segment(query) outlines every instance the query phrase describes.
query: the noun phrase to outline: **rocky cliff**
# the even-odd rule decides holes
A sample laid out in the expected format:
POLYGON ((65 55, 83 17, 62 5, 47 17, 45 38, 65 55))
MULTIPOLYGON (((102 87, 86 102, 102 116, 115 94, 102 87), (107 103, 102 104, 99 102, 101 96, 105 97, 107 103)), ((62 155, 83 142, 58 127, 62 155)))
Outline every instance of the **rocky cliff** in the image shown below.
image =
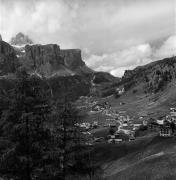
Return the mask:
POLYGON ((24 50, 25 52, 22 56, 21 61, 22 65, 26 67, 31 71, 34 71, 47 76, 57 75, 62 76, 66 76, 73 75, 78 74, 76 75, 87 73, 91 73, 92 71, 87 67, 82 59, 81 54, 81 50, 77 49, 61 50, 59 46, 56 44, 50 44, 46 45, 26 45, 24 50))
POLYGON ((32 77, 34 75, 39 75, 39 76, 43 75, 48 78, 39 78, 43 83, 44 88, 46 89, 50 88, 54 97, 60 99, 64 100, 65 95, 71 100, 75 100, 80 96, 88 95, 89 93, 90 81, 90 77, 82 74, 76 74, 78 71, 74 71, 76 69, 82 65, 85 66, 85 64, 81 58, 81 51, 73 50, 64 50, 66 56, 63 55, 63 51, 61 52, 60 48, 57 44, 39 45, 26 45, 24 49, 18 49, 23 51, 16 57, 16 52, 13 47, 4 41, 0 41, 0 89, 9 90, 13 88, 16 82, 15 74, 20 66, 25 66, 32 77), (7 78, 12 76, 5 76, 10 73, 14 73, 13 76, 14 78, 7 78), (79 63, 75 63, 72 61, 77 61, 77 58, 79 63), (70 59, 71 63, 68 63, 70 59), (64 57, 66 59, 64 62, 64 57), (82 63, 79 62, 82 61, 82 63))
POLYGON ((64 59, 64 65, 72 70, 73 70, 77 68, 85 65, 85 64, 82 59, 81 54, 81 50, 79 49, 70 49, 66 50, 61 50, 61 54, 64 59))
POLYGON ((30 73, 36 73, 49 77, 57 75, 58 76, 69 76, 76 75, 89 74, 93 72, 94 71, 87 67, 81 56, 81 50, 79 49, 60 49, 59 45, 55 44, 51 44, 43 45, 37 44, 33 45, 32 43, 33 43, 31 39, 27 36, 22 33, 18 33, 16 36, 11 39, 11 44, 15 50, 17 56, 21 65, 27 68, 30 73))
POLYGON ((60 67, 64 65, 64 60, 60 52, 60 48, 58 45, 54 44, 49 44, 47 45, 31 45, 33 46, 27 45, 25 47, 25 53, 24 55, 22 64, 26 66, 31 71, 37 71, 38 73, 42 73, 45 75, 52 75, 50 74, 60 69, 60 67))
POLYGON ((17 67, 18 60, 15 53, 14 49, 7 43, 3 41, 0 41, 0 75, 4 75, 10 73, 14 73, 17 67))

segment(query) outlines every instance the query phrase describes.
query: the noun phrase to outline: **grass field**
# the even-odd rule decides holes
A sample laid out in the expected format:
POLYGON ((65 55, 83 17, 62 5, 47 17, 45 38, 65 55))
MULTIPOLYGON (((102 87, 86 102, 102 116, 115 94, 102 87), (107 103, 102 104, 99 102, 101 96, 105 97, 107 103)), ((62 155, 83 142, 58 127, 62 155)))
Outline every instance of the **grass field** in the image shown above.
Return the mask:
POLYGON ((172 107, 176 107, 176 95, 175 91, 176 85, 173 81, 163 90, 165 91, 161 91, 156 94, 145 94, 141 83, 139 86, 135 86, 135 89, 137 89, 137 93, 133 93, 133 88, 125 93, 120 97, 116 99, 114 96, 108 97, 103 99, 99 99, 100 102, 107 101, 110 105, 111 103, 112 108, 118 111, 127 111, 128 114, 132 117, 132 116, 137 117, 144 116, 155 117, 159 117, 169 113, 169 108, 172 107), (120 104, 121 102, 125 103, 121 106, 120 104))
POLYGON ((176 180, 176 138, 165 138, 159 137, 154 134, 142 137, 135 141, 122 143, 123 144, 100 144, 95 147, 95 151, 97 162, 100 164, 104 171, 104 179, 107 180, 158 180, 162 179, 163 180, 176 180))

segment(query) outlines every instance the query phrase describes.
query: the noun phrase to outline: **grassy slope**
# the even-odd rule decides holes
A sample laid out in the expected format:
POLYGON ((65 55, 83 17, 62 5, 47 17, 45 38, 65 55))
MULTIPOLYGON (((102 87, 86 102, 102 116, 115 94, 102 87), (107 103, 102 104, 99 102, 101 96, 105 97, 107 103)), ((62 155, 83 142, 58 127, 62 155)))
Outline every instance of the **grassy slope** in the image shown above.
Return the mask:
POLYGON ((163 138, 155 136, 147 136, 135 141, 126 143, 119 144, 115 144, 100 145, 95 148, 98 163, 103 164, 102 166, 105 172, 104 175, 106 180, 144 180, 166 179, 170 180, 175 179, 176 175, 176 138, 163 138), (102 161, 98 161, 100 159, 102 161))
POLYGON ((108 178, 105 179, 110 180, 117 180, 115 179, 122 180, 165 180, 175 180, 176 176, 176 159, 175 161, 176 156, 175 153, 172 153, 168 154, 156 154, 155 157, 149 158, 145 160, 140 160, 142 161, 138 162, 130 167, 125 169, 119 173, 108 178))
POLYGON ((154 117, 158 117, 164 115, 169 112, 169 108, 172 107, 176 106, 176 92, 175 94, 176 87, 176 83, 172 82, 169 86, 164 89, 164 91, 159 92, 156 94, 145 94, 144 92, 143 85, 138 86, 133 89, 130 90, 121 96, 120 98, 116 99, 112 96, 108 98, 104 98, 104 99, 99 101, 106 101, 110 103, 114 109, 121 111, 127 111, 129 115, 138 117, 141 116, 146 115, 154 117), (135 89, 139 90, 134 95, 133 91, 135 89), (120 101, 125 103, 124 105, 120 105, 120 101))

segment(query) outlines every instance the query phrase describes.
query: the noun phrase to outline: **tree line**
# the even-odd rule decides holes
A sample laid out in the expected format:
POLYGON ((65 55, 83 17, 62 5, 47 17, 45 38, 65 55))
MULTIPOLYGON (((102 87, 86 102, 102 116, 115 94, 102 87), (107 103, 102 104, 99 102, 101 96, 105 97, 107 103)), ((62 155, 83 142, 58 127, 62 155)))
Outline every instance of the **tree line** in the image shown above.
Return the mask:
POLYGON ((36 77, 32 77, 25 72, 27 71, 20 71, 18 74, 18 80, 14 88, 6 92, 0 90, 0 99, 6 106, 1 109, 0 118, 0 177, 5 180, 67 180, 83 180, 81 179, 89 180, 98 179, 100 178, 98 174, 99 169, 94 161, 93 154, 93 147, 88 145, 90 140, 88 136, 84 135, 81 128, 77 125, 81 122, 82 118, 76 108, 66 98, 64 103, 50 96, 50 91, 42 88, 40 79, 36 77))

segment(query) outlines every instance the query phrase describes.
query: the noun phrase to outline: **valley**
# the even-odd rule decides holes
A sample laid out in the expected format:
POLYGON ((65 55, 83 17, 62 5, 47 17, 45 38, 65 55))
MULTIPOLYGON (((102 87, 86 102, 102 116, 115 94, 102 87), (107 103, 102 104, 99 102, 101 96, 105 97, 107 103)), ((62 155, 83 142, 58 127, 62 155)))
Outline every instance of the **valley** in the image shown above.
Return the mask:
POLYGON ((106 72, 97 72, 89 68, 83 60, 79 49, 60 49, 60 45, 54 44, 41 45, 33 43, 29 37, 19 33, 16 37, 12 38, 11 44, 5 42, 0 39, 0 101, 1 99, 0 112, 1 118, 3 118, 3 114, 8 109, 9 105, 5 98, 16 86, 19 79, 19 72, 25 72, 29 74, 29 82, 36 78, 40 86, 48 95, 50 100, 63 106, 71 102, 79 113, 81 120, 79 123, 74 124, 88 140, 86 146, 93 148, 95 164, 103 171, 103 180, 113 180, 117 179, 122 180, 133 180, 152 179, 150 180, 165 179, 174 180, 175 175, 176 120, 176 57, 172 57, 150 63, 146 65, 138 67, 133 70, 127 70, 122 78, 115 77, 106 72))

